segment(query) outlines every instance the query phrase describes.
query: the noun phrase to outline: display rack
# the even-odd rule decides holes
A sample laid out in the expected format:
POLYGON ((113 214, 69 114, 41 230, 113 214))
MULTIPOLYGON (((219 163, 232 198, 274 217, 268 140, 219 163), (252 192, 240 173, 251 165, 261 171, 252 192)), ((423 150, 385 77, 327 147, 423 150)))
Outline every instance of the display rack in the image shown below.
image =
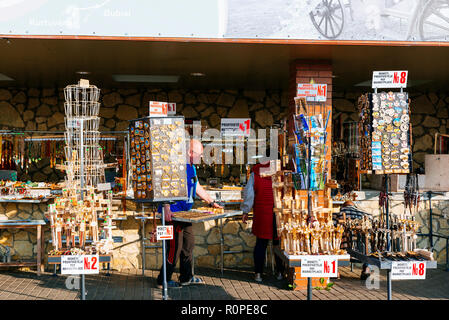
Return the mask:
POLYGON ((39 276, 44 270, 42 261, 43 255, 44 246, 43 227, 47 223, 43 220, 9 220, 5 221, 0 221, 0 229, 31 229, 36 228, 37 256, 36 261, 32 262, 25 262, 21 261, 15 262, 8 262, 0 263, 0 267, 6 267, 15 266, 20 267, 33 266, 37 266, 37 275, 39 276))
POLYGON ((443 195, 445 194, 438 192, 428 191, 424 193, 429 201, 429 233, 424 234, 419 232, 418 236, 427 237, 429 238, 430 248, 431 251, 433 251, 433 244, 434 246, 433 239, 435 237, 445 239, 446 241, 445 251, 446 255, 446 271, 449 271, 449 237, 444 235, 436 234, 433 231, 433 217, 439 217, 446 218, 440 214, 436 214, 432 212, 432 196, 435 195, 443 195))

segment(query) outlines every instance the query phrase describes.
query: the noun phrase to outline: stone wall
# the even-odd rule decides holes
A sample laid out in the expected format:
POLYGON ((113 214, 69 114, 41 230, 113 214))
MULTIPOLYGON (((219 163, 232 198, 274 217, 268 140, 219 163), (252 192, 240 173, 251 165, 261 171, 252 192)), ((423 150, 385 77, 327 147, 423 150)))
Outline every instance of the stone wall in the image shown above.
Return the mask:
MULTIPOLYGON (((148 101, 153 100, 176 102, 178 111, 188 119, 200 119, 211 128, 219 128, 221 117, 251 117, 256 128, 266 128, 286 116, 288 104, 288 92, 272 91, 219 90, 200 91, 151 89, 103 89, 101 93, 101 131, 127 130, 128 119, 146 116, 148 112, 148 101)), ((62 89, 13 89, 0 89, 0 129, 64 131, 64 99, 62 89)), ((414 160, 416 165, 423 165, 425 153, 433 153, 433 134, 438 131, 444 133, 449 123, 447 109, 449 102, 449 97, 438 94, 412 94, 412 109, 413 137, 416 142, 414 148, 414 160)), ((252 252, 256 239, 251 233, 251 221, 245 225, 239 220, 223 220, 223 225, 225 250, 244 250, 244 253, 224 255, 224 267, 251 267, 253 263, 252 252)), ((140 223, 131 216, 125 221, 118 221, 113 236, 123 236, 124 242, 114 244, 112 269, 141 268, 140 223)), ((220 241, 218 221, 196 224, 194 228, 196 245, 194 253, 197 266, 219 267, 221 259, 219 248, 220 241)), ((0 243, 15 246, 15 258, 29 258, 31 253, 35 256, 36 240, 36 233, 11 229, 0 232, 0 243)), ((46 204, 36 205, 9 204, 3 203, 0 207, 0 218, 17 219, 42 219, 46 204)), ((344 120, 358 121, 356 104, 359 94, 333 92, 334 117, 341 111, 344 120)), ((50 168, 48 158, 31 167, 30 174, 24 178, 36 181, 48 180, 57 181, 65 175, 59 171, 50 168)), ((161 264, 161 249, 158 249, 158 259, 148 250, 146 262, 147 268, 158 269, 161 264)), ((443 234, 449 234, 447 219, 436 219, 434 230, 443 234)), ((442 240, 435 240, 435 247, 438 253, 438 259, 442 264, 445 260, 442 240)), ((363 201, 359 204, 371 211, 378 210, 377 200, 363 201)), ((449 201, 439 201, 433 205, 437 212, 448 210, 449 201)), ((427 232, 427 212, 424 203, 419 219, 425 222, 421 232, 427 232)), ((393 206, 399 213, 402 209, 402 203, 399 199, 393 206)), ((45 229, 45 241, 51 238, 48 225, 45 229)), ((131 213, 135 208, 131 202, 127 206, 131 213)), ((224 167, 228 174, 233 175, 232 168, 224 167)), ((151 223, 147 223, 147 236, 151 229, 151 223)), ((421 239, 423 247, 426 240, 421 239)))
MULTIPOLYGON (((0 245, 11 247, 11 252, 12 260, 23 259, 31 259, 36 257, 37 251, 36 229, 21 229, 10 228, 6 229, 0 229, 0 245)), ((46 203, 38 204, 24 203, 19 204, 15 203, 0 203, 0 220, 17 220, 21 219, 44 220, 44 213, 47 207, 46 203)), ((46 226, 43 228, 44 232, 44 239, 51 239, 50 229, 46 226)), ((3 253, 4 248, 2 248, 3 253)))

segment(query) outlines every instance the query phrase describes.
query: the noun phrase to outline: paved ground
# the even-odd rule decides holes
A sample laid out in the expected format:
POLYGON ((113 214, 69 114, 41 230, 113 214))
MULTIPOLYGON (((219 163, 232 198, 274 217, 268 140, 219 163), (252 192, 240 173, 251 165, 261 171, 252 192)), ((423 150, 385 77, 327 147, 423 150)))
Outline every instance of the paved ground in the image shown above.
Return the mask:
MULTIPOLYGON (((194 272, 205 280, 205 285, 200 285, 169 289, 169 299, 180 300, 238 300, 242 299, 255 300, 306 300, 306 290, 292 291, 288 286, 287 280, 278 281, 270 274, 263 283, 256 283, 253 279, 253 273, 248 270, 226 270, 221 278, 219 269, 196 268, 194 272)), ((142 277, 141 270, 132 270, 125 272, 112 272, 110 276, 106 276, 104 272, 99 275, 86 276, 87 300, 162 300, 162 290, 156 288, 156 277, 159 271, 147 270, 145 279, 142 277)), ((46 273, 38 277, 35 272, 29 272, 7 271, 3 270, 0 274, 0 300, 70 300, 79 299, 79 290, 70 290, 66 288, 67 277, 59 275, 55 277, 50 273, 46 273)), ((365 287, 365 283, 359 280, 360 269, 355 266, 353 272, 347 267, 340 267, 341 278, 334 280, 335 285, 330 291, 318 290, 313 290, 314 300, 386 300, 386 289, 385 274, 381 273, 380 290, 369 290, 365 287)), ((393 281, 393 300, 449 300, 449 273, 440 268, 436 270, 427 270, 427 279, 414 281, 393 281)), ((177 280, 178 274, 175 274, 173 279, 177 280)))

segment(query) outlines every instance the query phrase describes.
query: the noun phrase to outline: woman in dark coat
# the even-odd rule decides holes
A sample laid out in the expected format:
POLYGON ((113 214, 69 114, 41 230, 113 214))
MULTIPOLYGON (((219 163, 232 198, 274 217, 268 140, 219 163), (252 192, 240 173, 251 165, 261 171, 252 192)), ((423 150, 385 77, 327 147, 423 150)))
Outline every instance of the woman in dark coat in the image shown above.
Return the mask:
MULTIPOLYGON (((260 177, 261 168, 269 168, 269 162, 265 162, 254 166, 247 184, 244 190, 244 201, 241 206, 243 213, 243 221, 245 224, 248 217, 248 212, 253 208, 253 219, 252 232, 256 237, 256 244, 254 248, 255 281, 261 282, 267 247, 269 239, 273 241, 273 246, 279 246, 279 239, 277 235, 277 231, 274 210, 274 202, 271 177, 260 177)), ((276 268, 277 270, 277 279, 281 281, 283 272, 283 265, 281 259, 275 255, 276 268)))

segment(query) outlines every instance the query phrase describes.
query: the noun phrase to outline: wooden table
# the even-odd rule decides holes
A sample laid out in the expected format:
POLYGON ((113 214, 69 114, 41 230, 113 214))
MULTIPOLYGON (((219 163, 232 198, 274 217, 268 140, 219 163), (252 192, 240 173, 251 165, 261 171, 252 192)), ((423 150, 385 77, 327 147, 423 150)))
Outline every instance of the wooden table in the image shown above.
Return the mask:
POLYGON ((47 223, 43 220, 5 220, 0 222, 0 229, 8 229, 12 228, 17 229, 29 229, 36 228, 37 232, 37 256, 36 261, 26 262, 21 261, 6 263, 0 263, 0 267, 9 267, 13 266, 16 267, 20 267, 37 266, 37 275, 44 271, 44 266, 42 262, 44 245, 43 228, 41 227, 47 223))

